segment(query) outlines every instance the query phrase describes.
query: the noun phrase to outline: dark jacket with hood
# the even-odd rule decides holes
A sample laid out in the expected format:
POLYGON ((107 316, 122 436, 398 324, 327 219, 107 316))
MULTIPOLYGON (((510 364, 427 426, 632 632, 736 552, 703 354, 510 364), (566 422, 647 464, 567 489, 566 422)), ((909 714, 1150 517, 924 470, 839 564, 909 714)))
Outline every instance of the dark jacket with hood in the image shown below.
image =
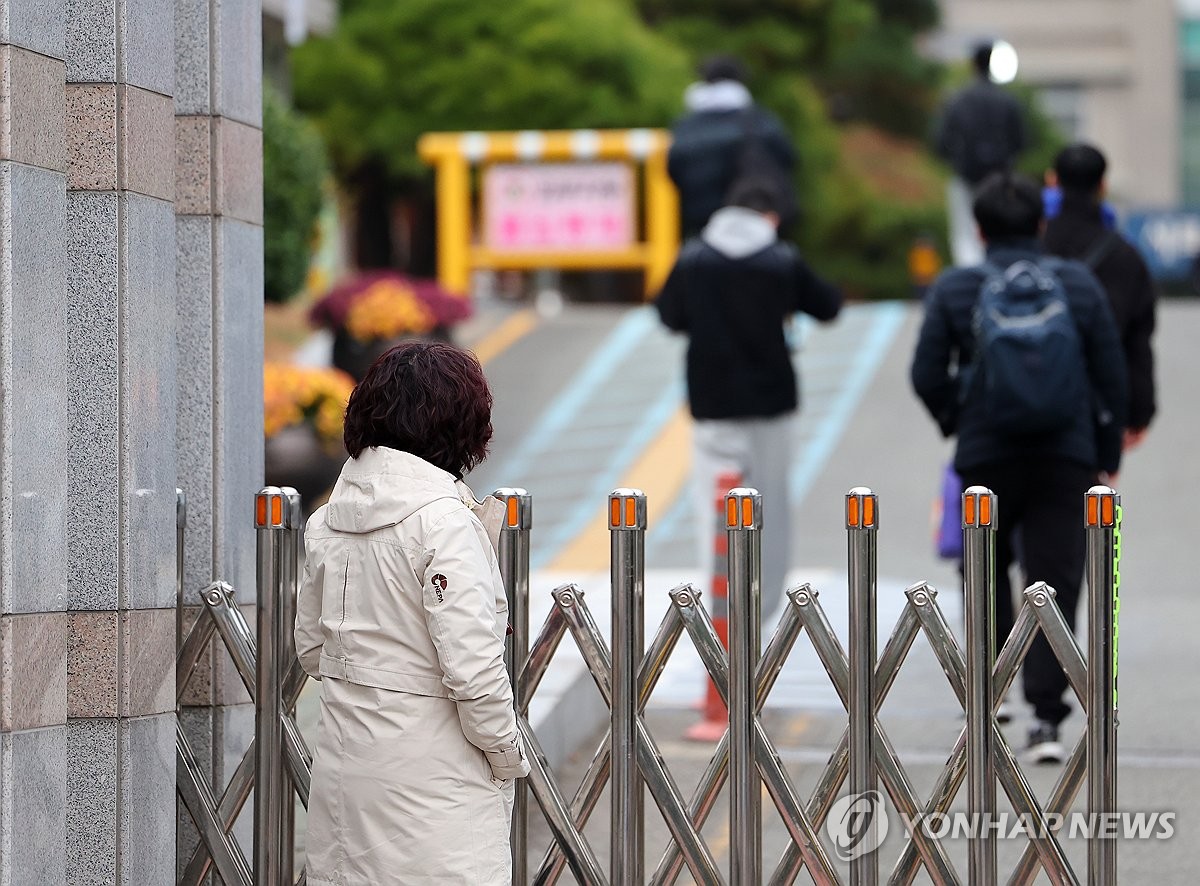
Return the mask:
POLYGON ((1014 159, 1026 146, 1026 131, 1021 107, 1015 98, 985 77, 977 77, 973 83, 963 89, 948 101, 939 120, 934 140, 936 150, 968 184, 975 185, 992 173, 1009 169, 1014 159))
POLYGON ((664 325, 689 337, 686 362, 687 387, 692 415, 698 419, 728 419, 778 416, 798 407, 797 381, 784 331, 785 320, 798 311, 825 322, 837 316, 842 302, 840 291, 814 274, 793 244, 778 240, 775 228, 761 213, 728 206, 716 212, 700 236, 687 241, 655 304, 664 325))
POLYGON ((668 172, 679 192, 684 233, 689 236, 699 232, 715 211, 724 205, 735 180, 744 175, 753 174, 771 182, 780 192, 785 225, 793 220, 794 210, 789 210, 784 204, 795 199, 790 194, 796 159, 795 151, 782 124, 774 115, 754 104, 749 91, 738 81, 723 80, 712 83, 693 83, 684 97, 689 112, 672 125, 672 143, 668 155, 668 172), (754 169, 742 168, 752 163, 754 169))
MULTIPOLYGON (((965 396, 959 372, 974 360, 973 318, 985 272, 982 266, 946 270, 926 295, 924 317, 911 369, 912 386, 945 436, 958 436, 954 464, 959 474, 989 464, 1025 458, 1064 459, 1111 473, 1118 469, 1128 394, 1124 362, 1108 302, 1092 274, 1081 263, 1054 259, 1044 267, 1055 272, 1062 284, 1080 338, 1095 399, 1080 402, 1070 423, 1058 431, 1030 435, 1008 436, 998 434, 989 425, 981 398, 965 396), (1100 412, 1110 413, 1111 420, 1101 422, 1100 412)), ((1045 261, 1034 240, 997 243, 988 248, 988 262, 1005 269, 1020 260, 1045 261)))
POLYGON ((1043 245, 1050 254, 1065 258, 1082 259, 1100 243, 1102 237, 1113 237, 1092 270, 1106 291, 1121 343, 1129 380, 1129 399, 1128 426, 1136 430, 1148 427, 1156 412, 1154 362, 1151 339, 1155 329, 1157 293, 1149 269, 1137 249, 1104 225, 1099 205, 1091 198, 1066 193, 1058 215, 1048 221, 1043 237, 1043 245))

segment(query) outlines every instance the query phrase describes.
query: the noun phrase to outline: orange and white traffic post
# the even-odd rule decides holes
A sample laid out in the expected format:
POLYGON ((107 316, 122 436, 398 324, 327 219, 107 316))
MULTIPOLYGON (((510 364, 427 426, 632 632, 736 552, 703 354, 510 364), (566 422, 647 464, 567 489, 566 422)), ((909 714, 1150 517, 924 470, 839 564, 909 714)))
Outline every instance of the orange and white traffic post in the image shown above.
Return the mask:
MULTIPOLYGON (((713 556, 710 581, 711 599, 711 617, 714 630, 724 647, 728 651, 728 533, 725 514, 727 492, 744 484, 742 474, 735 470, 726 470, 719 473, 715 485, 713 501, 716 517, 713 536, 713 556)), ((702 719, 685 732, 685 739, 697 741, 719 741, 728 727, 728 711, 714 683, 709 678, 702 706, 702 719)))

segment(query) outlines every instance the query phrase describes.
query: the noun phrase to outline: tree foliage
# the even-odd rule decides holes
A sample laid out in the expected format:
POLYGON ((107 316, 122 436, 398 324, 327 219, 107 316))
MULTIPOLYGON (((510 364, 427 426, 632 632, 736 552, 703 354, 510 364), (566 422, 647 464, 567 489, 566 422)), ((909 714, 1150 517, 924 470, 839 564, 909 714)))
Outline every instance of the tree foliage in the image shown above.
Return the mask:
POLYGON ((275 89, 267 85, 263 93, 264 296, 268 302, 285 302, 302 289, 309 264, 316 224, 323 202, 323 187, 328 171, 325 149, 319 134, 310 123, 290 109, 275 89))
POLYGON ((906 254, 917 235, 944 233, 943 171, 931 161, 924 143, 942 93, 943 68, 916 53, 916 35, 937 23, 937 0, 505 0, 499 3, 458 0, 343 0, 338 31, 329 37, 313 39, 293 52, 293 80, 298 106, 312 114, 326 140, 340 180, 361 196, 360 210, 382 195, 372 219, 385 218, 391 195, 427 193, 431 174, 415 154, 418 136, 427 131, 665 126, 682 111, 682 90, 694 76, 694 64, 711 52, 734 53, 746 61, 755 100, 778 115, 792 135, 800 158, 796 188, 805 211, 798 238, 812 262, 857 295, 907 294, 906 254), (918 185, 902 198, 855 163, 844 134, 862 124, 889 132, 921 171, 918 185))
POLYGON ((497 4, 468 0, 356 0, 345 4, 337 33, 301 45, 293 56, 293 79, 298 105, 313 114, 330 146, 335 166, 341 175, 352 180, 365 170, 379 170, 394 184, 426 173, 414 150, 419 135, 429 131, 603 127, 661 125, 674 114, 689 73, 685 53, 644 26, 626 4, 609 0, 579 3, 562 0, 506 0, 497 4))

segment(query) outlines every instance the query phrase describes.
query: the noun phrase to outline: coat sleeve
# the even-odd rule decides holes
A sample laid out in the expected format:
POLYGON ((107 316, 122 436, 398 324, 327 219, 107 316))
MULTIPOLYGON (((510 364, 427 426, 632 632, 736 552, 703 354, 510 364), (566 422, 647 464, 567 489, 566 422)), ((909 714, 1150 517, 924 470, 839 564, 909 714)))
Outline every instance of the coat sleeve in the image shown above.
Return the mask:
POLYGON ((1150 274, 1144 263, 1139 259, 1138 285, 1135 298, 1136 309, 1126 328, 1123 343, 1129 378, 1129 411, 1127 425, 1137 431, 1148 427, 1156 412, 1156 396, 1154 376, 1154 358, 1151 341, 1156 325, 1156 306, 1157 294, 1150 274))
POLYGON ((957 380, 951 373, 950 368, 955 349, 949 320, 935 282, 926 298, 923 319, 910 371, 911 380, 914 390, 938 425, 943 435, 949 437, 956 431, 958 414, 957 380))
POLYGON ((433 523, 426 536, 422 595, 427 625, 444 675, 443 682, 457 707, 460 724, 467 739, 485 753, 495 778, 510 779, 528 774, 529 769, 520 745, 515 716, 513 694, 504 661, 504 640, 497 632, 496 596, 492 568, 483 548, 484 542, 471 514, 465 508, 453 510, 433 523))
POLYGON ((1089 376, 1102 413, 1097 422, 1097 444, 1100 460, 1100 469, 1109 473, 1116 473, 1120 463, 1122 431, 1126 426, 1128 411, 1128 384, 1125 360, 1116 325, 1106 296, 1094 280, 1089 281, 1095 307, 1091 314, 1091 321, 1084 330, 1084 346, 1089 376))
POLYGON ((803 312, 822 322, 828 322, 834 319, 839 313, 843 303, 843 296, 839 289, 815 273, 803 259, 798 256, 795 259, 794 272, 795 286, 794 288, 792 310, 803 312))
POLYGON ((321 680, 319 668, 324 638, 321 622, 323 589, 326 564, 318 559, 313 550, 309 550, 306 554, 304 573, 298 593, 294 634, 297 657, 305 673, 317 680, 321 680))
POLYGON ((679 332, 688 331, 688 322, 686 307, 686 296, 684 283, 685 271, 681 263, 677 261, 654 302, 655 307, 663 324, 673 331, 679 332))

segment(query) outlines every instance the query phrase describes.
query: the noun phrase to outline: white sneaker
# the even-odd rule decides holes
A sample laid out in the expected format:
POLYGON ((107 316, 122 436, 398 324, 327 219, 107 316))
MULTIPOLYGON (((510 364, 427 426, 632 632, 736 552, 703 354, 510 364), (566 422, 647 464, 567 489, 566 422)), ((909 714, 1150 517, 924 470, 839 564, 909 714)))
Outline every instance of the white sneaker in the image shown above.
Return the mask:
POLYGON ((1059 733, 1057 725, 1044 721, 1037 721, 1030 730, 1027 748, 1027 754, 1031 762, 1038 764, 1061 764, 1065 759, 1065 748, 1059 740, 1059 733))

